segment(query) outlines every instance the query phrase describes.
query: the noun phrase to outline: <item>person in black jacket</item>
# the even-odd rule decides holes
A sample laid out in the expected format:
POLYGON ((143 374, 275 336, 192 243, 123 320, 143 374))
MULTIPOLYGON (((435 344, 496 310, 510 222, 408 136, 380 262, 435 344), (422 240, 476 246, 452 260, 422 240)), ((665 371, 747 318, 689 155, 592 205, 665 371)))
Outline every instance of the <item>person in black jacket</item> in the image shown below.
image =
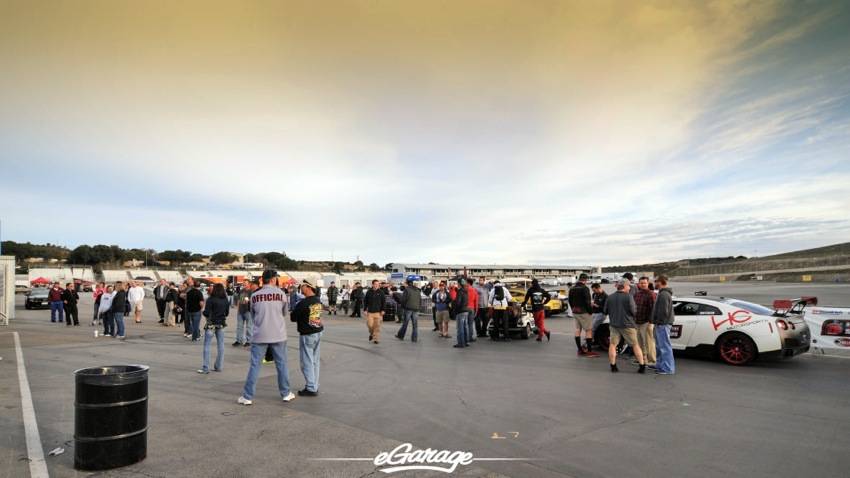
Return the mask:
POLYGON ((123 340, 125 339, 124 322, 125 309, 126 309, 128 301, 124 283, 119 281, 120 282, 116 282, 114 295, 110 309, 112 319, 108 325, 109 335, 123 340))
POLYGON ((230 304, 223 284, 214 284, 211 296, 205 303, 203 315, 206 319, 204 329, 203 362, 202 368, 196 371, 201 374, 209 374, 210 350, 212 336, 215 335, 217 346, 217 354, 214 366, 214 371, 219 372, 222 370, 222 366, 224 351, 224 327, 226 327, 226 318, 229 314, 230 304))
POLYGON ((79 326, 78 307, 79 296, 75 288, 74 283, 67 283, 65 289, 62 294, 62 298, 64 309, 66 322, 66 326, 71 326, 73 321, 73 326, 79 326))
POLYGON ((299 288, 305 298, 298 303, 291 315, 291 321, 297 323, 297 328, 300 335, 299 342, 299 349, 301 369, 305 379, 305 387, 297 392, 299 396, 318 396, 320 363, 320 345, 323 328, 321 317, 322 305, 318 296, 318 288, 316 283, 306 278, 299 288))
POLYGON ((468 334, 469 330, 468 326, 469 312, 468 306, 469 306, 466 288, 466 280, 463 278, 458 278, 458 286, 455 290, 454 298, 451 304, 451 308, 455 315, 457 343, 452 347, 457 348, 469 347, 469 338, 468 334))
POLYGON ((367 326, 369 330, 369 340, 375 344, 379 344, 381 325, 383 321, 384 311, 386 304, 386 299, 387 295, 380 289, 378 280, 373 280, 371 289, 366 293, 364 301, 364 307, 366 311, 367 319, 367 326))
POLYGON ((350 299, 352 310, 351 318, 361 318, 361 312, 364 295, 362 285, 358 282, 356 282, 352 291, 351 290, 350 299))
POLYGON ((593 337, 593 318, 592 316, 593 310, 591 290, 587 287, 588 275, 583 273, 579 276, 579 281, 568 291, 568 301, 574 316, 575 328, 575 333, 574 337, 577 349, 577 356, 595 357, 599 355, 592 351, 593 337), (585 333, 586 348, 582 346, 582 329, 585 333))
MULTIPOLYGON (((591 285, 592 295, 592 308, 593 316, 592 331, 595 333, 597 329, 604 321, 606 316, 604 310, 608 296, 599 283, 594 283, 591 285)), ((596 344, 602 347, 603 344, 596 344)))
POLYGON ((545 328, 545 306, 551 299, 549 292, 543 289, 539 284, 538 279, 533 279, 531 287, 526 292, 525 297, 521 305, 522 309, 530 301, 532 309, 532 313, 538 330, 538 336, 537 341, 541 343, 544 334, 550 341, 550 331, 545 328))
POLYGON ((158 285, 153 290, 156 306, 159 317, 159 324, 165 324, 166 312, 166 307, 167 297, 169 290, 167 283, 164 279, 161 279, 158 285))

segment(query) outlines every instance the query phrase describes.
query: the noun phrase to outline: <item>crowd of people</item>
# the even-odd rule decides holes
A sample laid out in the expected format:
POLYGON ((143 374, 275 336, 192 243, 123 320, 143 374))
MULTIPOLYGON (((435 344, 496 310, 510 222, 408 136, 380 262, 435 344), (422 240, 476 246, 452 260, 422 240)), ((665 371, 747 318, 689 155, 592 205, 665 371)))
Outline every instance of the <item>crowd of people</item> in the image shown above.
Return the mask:
MULTIPOLYGON (((321 289, 311 280, 281 288, 276 270, 266 270, 259 281, 244 281, 231 287, 216 283, 205 289, 191 277, 179 285, 162 280, 152 291, 160 324, 166 327, 183 326, 183 337, 194 342, 200 341, 203 316, 203 345, 201 374, 222 371, 224 355, 224 332, 231 309, 235 307, 236 331, 234 347, 250 348, 250 365, 240 404, 251 405, 261 363, 274 363, 277 369, 279 391, 285 402, 296 397, 290 389, 286 355, 286 319, 297 323, 301 368, 306 385, 298 394, 304 396, 317 396, 319 385, 320 344, 323 331, 321 289), (212 339, 216 341, 217 357, 210 368, 212 339)), ((488 281, 482 276, 475 283, 461 276, 452 281, 431 282, 420 288, 411 280, 399 287, 375 279, 367 290, 359 283, 339 288, 332 282, 326 290, 328 315, 335 316, 339 312, 357 318, 365 314, 369 343, 380 344, 382 326, 389 312, 400 326, 394 336, 404 341, 409 329, 411 342, 419 341, 418 317, 430 307, 423 307, 425 297, 429 299, 434 329, 439 337, 449 339, 449 322, 455 321, 455 348, 465 348, 482 336, 501 341, 511 341, 510 322, 529 306, 536 328, 538 342, 551 341, 551 331, 545 327, 545 307, 553 296, 534 279, 521 300, 512 296, 507 287, 498 280, 488 281)), ((659 374, 674 374, 675 367, 669 335, 673 323, 672 294, 665 276, 658 276, 652 285, 647 277, 641 277, 632 288, 634 278, 628 273, 616 285, 616 291, 609 296, 597 282, 588 287, 588 277, 583 273, 576 284, 569 287, 567 299, 575 324, 574 338, 578 356, 595 358, 593 329, 608 318, 610 333, 608 352, 611 372, 618 372, 617 357, 625 350, 632 350, 640 374, 651 368, 659 374)), ((98 283, 93 292, 94 305, 91 326, 103 326, 102 337, 126 338, 125 317, 133 317, 135 323, 141 323, 145 294, 142 282, 120 281, 113 284, 98 283)), ((78 295, 72 282, 63 288, 55 282, 48 295, 52 321, 79 326, 78 295)))

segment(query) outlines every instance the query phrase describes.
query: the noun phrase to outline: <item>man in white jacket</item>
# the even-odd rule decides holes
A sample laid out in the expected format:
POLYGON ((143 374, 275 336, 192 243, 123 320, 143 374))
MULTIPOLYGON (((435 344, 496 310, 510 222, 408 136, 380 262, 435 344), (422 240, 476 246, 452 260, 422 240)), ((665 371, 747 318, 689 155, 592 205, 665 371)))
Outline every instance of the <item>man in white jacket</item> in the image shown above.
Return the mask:
POLYGON ((139 281, 134 281, 128 292, 128 300, 130 303, 131 309, 134 313, 134 319, 136 323, 141 323, 141 316, 143 308, 143 303, 145 295, 144 289, 139 281))
POLYGON ((503 334, 503 340, 510 341, 509 322, 508 324, 507 310, 510 303, 513 299, 506 287, 501 282, 497 280, 489 293, 489 298, 488 303, 493 309, 493 325, 494 329, 490 339, 497 340, 499 336, 500 328, 503 334))

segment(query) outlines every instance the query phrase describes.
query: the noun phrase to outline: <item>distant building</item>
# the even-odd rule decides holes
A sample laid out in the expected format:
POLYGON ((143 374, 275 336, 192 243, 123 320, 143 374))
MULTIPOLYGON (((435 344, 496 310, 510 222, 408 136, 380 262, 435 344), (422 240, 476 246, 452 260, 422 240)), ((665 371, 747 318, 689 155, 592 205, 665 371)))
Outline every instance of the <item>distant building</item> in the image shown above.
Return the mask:
POLYGON ((539 278, 551 278, 577 275, 583 273, 589 273, 596 269, 592 266, 577 266, 569 265, 565 266, 547 265, 489 265, 467 264, 417 264, 391 263, 391 273, 407 275, 422 275, 431 278, 446 278, 464 274, 470 277, 484 276, 488 278, 520 277, 539 278))

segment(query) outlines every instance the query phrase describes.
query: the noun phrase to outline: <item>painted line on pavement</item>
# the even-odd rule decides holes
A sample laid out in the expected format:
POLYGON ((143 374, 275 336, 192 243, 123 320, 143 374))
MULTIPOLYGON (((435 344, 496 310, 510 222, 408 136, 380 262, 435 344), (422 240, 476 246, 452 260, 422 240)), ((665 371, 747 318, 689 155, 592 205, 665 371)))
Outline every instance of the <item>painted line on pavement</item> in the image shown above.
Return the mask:
POLYGON ((28 457, 31 478, 50 478, 46 464, 35 414, 28 378, 26 373, 23 355, 18 332, 13 332, 15 347, 22 408, 22 412, 24 423, 28 457))

